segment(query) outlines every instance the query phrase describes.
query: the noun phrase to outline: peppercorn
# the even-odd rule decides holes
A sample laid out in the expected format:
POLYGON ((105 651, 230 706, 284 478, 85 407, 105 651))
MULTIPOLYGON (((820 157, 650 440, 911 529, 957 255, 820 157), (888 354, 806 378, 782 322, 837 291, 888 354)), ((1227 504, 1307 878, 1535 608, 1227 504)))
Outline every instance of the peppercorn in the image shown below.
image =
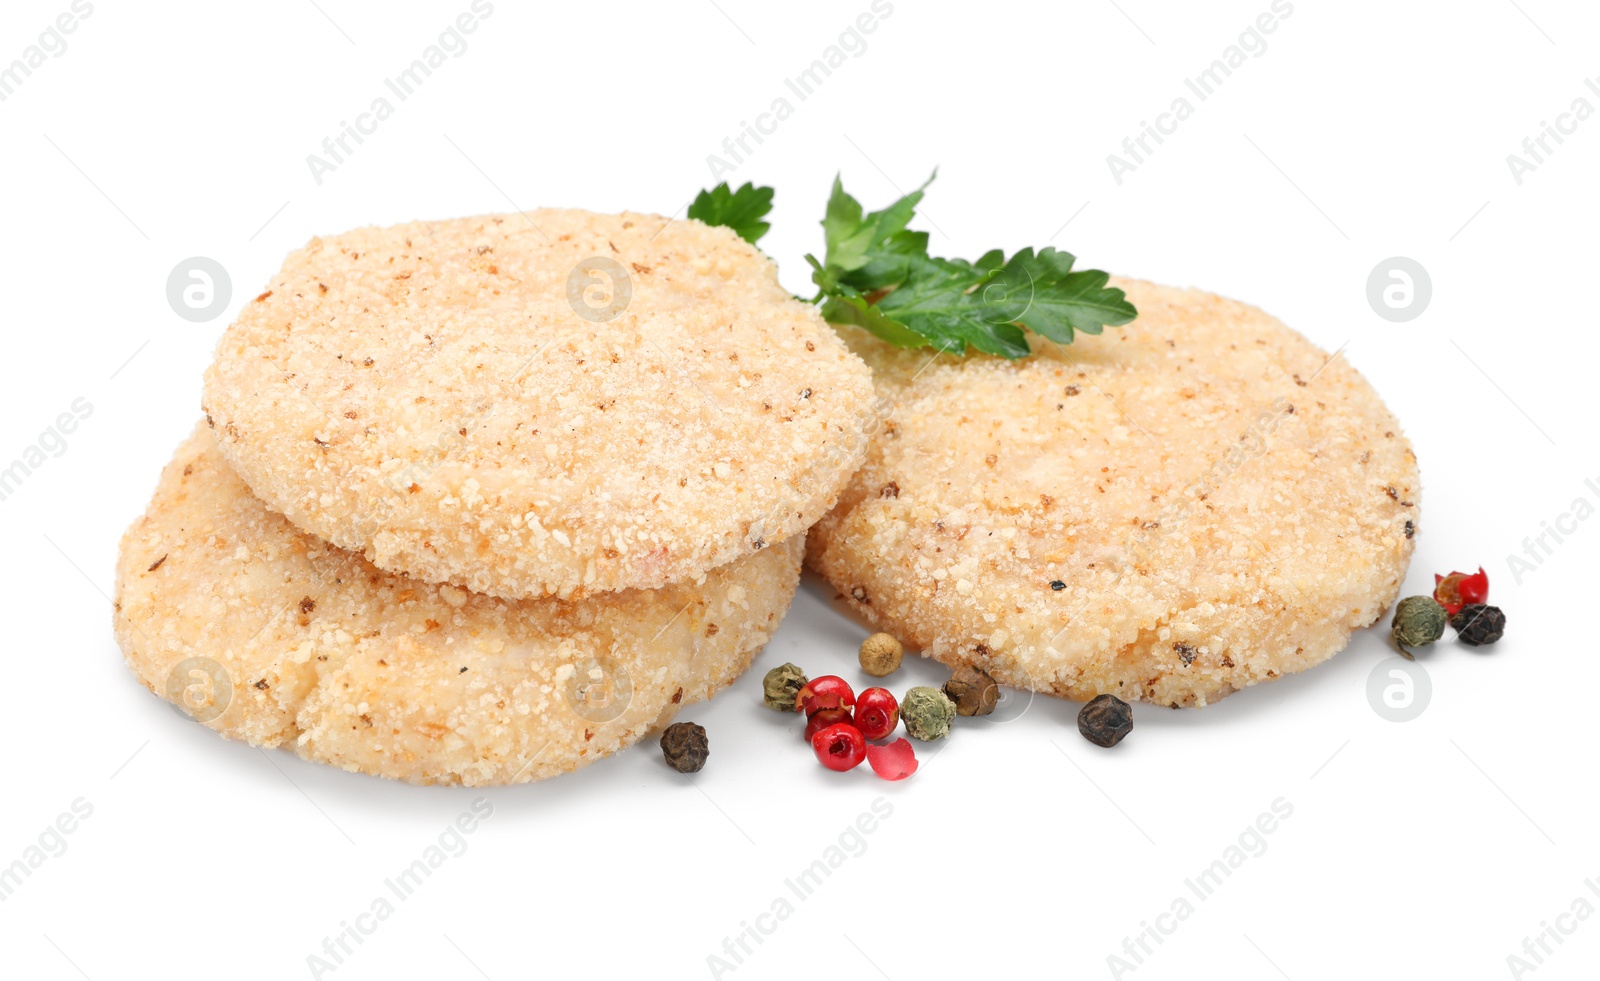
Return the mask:
POLYGON ((883 779, 893 781, 904 779, 914 774, 919 767, 911 743, 902 737, 887 745, 873 745, 866 748, 867 762, 876 774, 883 779))
POLYGON ((909 689, 900 705, 900 713, 908 735, 919 740, 928 741, 945 737, 949 733, 951 719, 956 715, 956 705, 941 690, 925 686, 919 686, 909 689))
POLYGON ((1461 609, 1450 621, 1453 628, 1457 631, 1459 640, 1470 646, 1491 645, 1503 636, 1506 619, 1500 608, 1483 604, 1469 604, 1461 609))
POLYGON ((661 738, 660 743, 666 763, 678 772, 687 773, 699 772, 704 765, 708 755, 708 742, 705 729, 696 723, 677 723, 667 727, 661 738))
POLYGON ((884 688, 874 687, 865 690, 858 696, 852 721, 867 739, 885 739, 897 728, 899 721, 899 704, 892 694, 884 688))
POLYGON ((1098 746, 1109 748, 1118 744, 1131 731, 1133 724, 1131 709, 1127 703, 1110 694, 1101 694, 1085 704, 1078 715, 1078 728, 1083 737, 1098 746))
POLYGON ((848 711, 855 705, 855 696, 847 681, 837 676, 829 675, 808 681, 797 693, 795 703, 796 710, 804 712, 808 718, 825 709, 842 709, 848 711))
POLYGON ((1477 573, 1471 574, 1455 571, 1446 576, 1435 575, 1436 587, 1432 597, 1445 608, 1447 616, 1454 616, 1464 605, 1487 603, 1489 585, 1487 575, 1481 565, 1477 573))
POLYGON ((1445 609, 1433 597, 1420 595, 1403 598, 1397 606, 1392 625, 1392 635, 1398 646, 1401 654, 1408 659, 1415 659, 1406 646, 1423 646, 1435 642, 1442 636, 1447 619, 1445 609))
POLYGON ((811 741, 814 752, 819 760, 826 768, 839 772, 847 771, 859 765, 866 757, 866 744, 864 735, 853 724, 841 723, 824 728, 813 735, 811 741))
POLYGON ((943 688, 944 693, 954 702, 958 714, 964 717, 983 716, 992 713, 996 706, 999 694, 997 683, 986 673, 969 665, 962 665, 956 669, 953 675, 943 688))
POLYGON ((850 709, 834 708, 820 710, 809 716, 802 736, 808 744, 816 733, 822 730, 841 723, 854 725, 854 715, 850 709))
POLYGON ((807 683, 808 679, 802 670, 792 663, 786 663, 770 670, 765 676, 763 683, 763 699, 766 706, 775 710, 787 712, 796 711, 796 695, 807 683))
POLYGON ((884 677, 894 672, 901 666, 904 650, 902 644, 892 635, 880 632, 870 636, 863 641, 859 650, 859 659, 862 670, 867 674, 874 677, 884 677))

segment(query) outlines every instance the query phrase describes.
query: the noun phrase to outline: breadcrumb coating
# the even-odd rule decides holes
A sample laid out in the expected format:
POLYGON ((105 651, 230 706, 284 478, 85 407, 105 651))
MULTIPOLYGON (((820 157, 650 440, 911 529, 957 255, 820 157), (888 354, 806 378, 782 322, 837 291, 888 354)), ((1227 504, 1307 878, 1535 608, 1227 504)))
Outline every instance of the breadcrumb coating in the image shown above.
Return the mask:
POLYGON ((781 621, 798 582, 800 537, 709 572, 700 583, 612 593, 577 601, 543 598, 512 602, 385 573, 361 558, 300 532, 257 500, 223 460, 203 423, 166 468, 149 509, 124 535, 118 566, 115 631, 130 667, 146 686, 229 738, 292 750, 306 759, 418 784, 493 785, 531 781, 572 770, 622 749, 670 721, 682 706, 709 697, 744 670, 781 621))
POLYGON ((507 598, 663 587, 800 534, 832 505, 864 455, 874 402, 869 372, 809 305, 797 301, 780 286, 772 261, 726 228, 644 214, 543 210, 528 213, 368 228, 312 242, 288 258, 279 274, 223 335, 207 377, 203 403, 224 455, 260 498, 305 531, 362 554, 383 569, 507 598))
POLYGON ((948 665, 972 664, 1006 684, 1085 701, 1102 693, 1171 706, 1202 706, 1237 690, 1315 665, 1344 648, 1353 630, 1372 624, 1397 595, 1413 551, 1420 485, 1416 459, 1396 420, 1360 374, 1258 309, 1199 291, 1118 280, 1141 313, 1134 323, 1062 347, 1035 336, 1035 356, 1015 362, 980 356, 958 359, 893 348, 851 327, 838 329, 873 368, 876 385, 893 408, 841 502, 809 534, 808 561, 866 618, 948 665))

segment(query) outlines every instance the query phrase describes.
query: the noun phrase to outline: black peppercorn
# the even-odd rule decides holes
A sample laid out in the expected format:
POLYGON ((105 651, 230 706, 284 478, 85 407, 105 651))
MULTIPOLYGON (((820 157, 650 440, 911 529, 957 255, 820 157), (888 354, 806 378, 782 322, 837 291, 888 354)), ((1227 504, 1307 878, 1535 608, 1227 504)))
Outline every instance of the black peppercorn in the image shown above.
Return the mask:
POLYGON ((660 744, 667 764, 679 772, 691 773, 701 771, 708 755, 708 742, 705 729, 696 723, 677 723, 668 727, 661 737, 660 744))
POLYGON ((1500 608, 1483 604, 1471 604, 1464 607, 1451 618, 1451 626, 1457 631, 1459 640, 1470 646, 1490 645, 1501 639, 1504 632, 1506 617, 1500 608))
POLYGON ((1132 730, 1133 723, 1130 705, 1115 696, 1108 694, 1103 694, 1096 697, 1083 706, 1078 717, 1078 729, 1087 740, 1101 747, 1111 747, 1116 745, 1132 730))

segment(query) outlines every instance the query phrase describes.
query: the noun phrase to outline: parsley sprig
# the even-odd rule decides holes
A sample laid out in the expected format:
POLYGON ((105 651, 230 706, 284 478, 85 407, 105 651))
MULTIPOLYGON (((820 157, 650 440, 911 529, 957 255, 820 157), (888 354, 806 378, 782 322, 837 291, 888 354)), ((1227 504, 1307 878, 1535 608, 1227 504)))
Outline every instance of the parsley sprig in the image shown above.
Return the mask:
MULTIPOLYGON (((1079 333, 1100 334, 1105 326, 1125 325, 1138 315, 1122 290, 1108 286, 1108 274, 1098 270, 1074 270, 1075 256, 1051 247, 1022 249, 1007 257, 1002 250, 991 250, 974 262, 936 257, 928 252, 929 235, 908 227, 932 178, 880 211, 869 212, 835 180, 822 224, 825 236, 824 260, 808 254, 822 314, 829 322, 854 324, 893 344, 908 348, 936 347, 949 353, 965 354, 969 348, 1013 360, 1030 354, 1026 330, 1066 345, 1079 333)), ((773 190, 747 184, 733 192, 724 184, 699 194, 688 214, 709 224, 727 225, 754 244, 770 226, 760 219, 770 212, 773 190)))
POLYGON ((702 190, 688 208, 687 217, 699 220, 708 225, 729 227, 751 244, 755 244, 770 228, 770 224, 762 219, 770 212, 775 191, 769 187, 756 187, 749 182, 733 192, 725 181, 710 190, 702 190))

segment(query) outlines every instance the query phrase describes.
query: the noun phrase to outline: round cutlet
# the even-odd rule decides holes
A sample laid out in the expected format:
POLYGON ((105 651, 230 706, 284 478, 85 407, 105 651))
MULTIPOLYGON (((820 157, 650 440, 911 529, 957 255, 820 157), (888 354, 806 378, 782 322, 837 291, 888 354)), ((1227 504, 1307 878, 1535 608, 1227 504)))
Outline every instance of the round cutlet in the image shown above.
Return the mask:
POLYGON ((980 356, 958 359, 892 348, 852 328, 839 329, 872 367, 880 394, 894 407, 840 503, 810 534, 807 559, 865 618, 947 664, 975 664, 1003 683, 1082 700, 1104 693, 1171 706, 1203 705, 1247 686, 1315 665, 1343 648, 1353 630, 1372 624, 1398 593, 1413 549, 1419 488, 1416 459, 1396 420, 1360 374, 1258 309, 1206 293, 1119 281, 1140 312, 1136 322, 1062 347, 1036 338, 1035 356, 1015 362, 980 356))
POLYGON ((832 505, 864 455, 874 398, 869 373, 816 312, 781 288, 772 261, 728 229, 649 215, 545 211, 370 228, 312 242, 296 253, 223 336, 206 379, 204 405, 224 455, 259 498, 300 527, 392 571, 508 598, 664 587, 800 534, 832 505))
POLYGON ((682 706, 708 697, 740 674, 775 630, 798 584, 800 537, 711 571, 699 585, 686 583, 652 591, 630 590, 574 601, 549 598, 509 601, 384 573, 362 558, 300 532, 257 500, 225 463, 203 423, 166 468, 149 509, 124 535, 118 566, 115 632, 131 669, 150 688, 223 735, 355 771, 419 783, 490 785, 531 781, 572 770, 622 749, 669 721, 682 706))

